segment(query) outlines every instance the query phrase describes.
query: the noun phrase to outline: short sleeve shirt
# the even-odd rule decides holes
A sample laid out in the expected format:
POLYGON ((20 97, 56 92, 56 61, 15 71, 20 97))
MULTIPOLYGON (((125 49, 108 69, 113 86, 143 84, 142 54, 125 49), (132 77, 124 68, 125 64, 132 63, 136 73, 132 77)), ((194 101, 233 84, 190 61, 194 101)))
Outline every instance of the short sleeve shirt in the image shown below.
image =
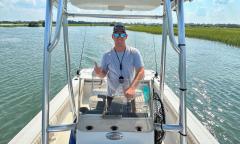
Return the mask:
POLYGON ((135 76, 135 69, 138 69, 144 66, 142 58, 140 53, 138 49, 131 47, 126 47, 125 53, 123 52, 117 52, 113 49, 108 52, 104 54, 101 63, 101 67, 106 73, 107 71, 108 94, 108 96, 113 96, 120 84, 119 81, 119 77, 122 76, 124 77, 124 84, 127 88, 135 76), (122 70, 120 70, 120 65, 122 59, 122 70))

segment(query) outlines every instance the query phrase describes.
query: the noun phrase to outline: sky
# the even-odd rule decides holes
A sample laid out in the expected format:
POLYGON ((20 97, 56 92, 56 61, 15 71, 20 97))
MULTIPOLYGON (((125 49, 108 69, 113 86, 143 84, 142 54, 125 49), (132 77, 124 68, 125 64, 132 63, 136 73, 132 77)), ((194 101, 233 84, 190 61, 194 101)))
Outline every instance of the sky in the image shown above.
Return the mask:
MULTIPOLYGON (((240 0, 193 0, 190 2, 185 2, 184 7, 185 21, 186 23, 217 24, 240 24, 240 0)), ((45 14, 45 6, 46 0, 0 0, 0 21, 19 21, 17 20, 24 21, 33 21, 44 20, 45 14)), ((82 11, 70 5, 68 9, 79 12, 83 12, 82 11)), ((157 9, 151 12, 156 13, 162 10, 157 9)), ((176 18, 173 19, 176 21, 176 18)), ((93 20, 88 20, 91 21, 93 20)))

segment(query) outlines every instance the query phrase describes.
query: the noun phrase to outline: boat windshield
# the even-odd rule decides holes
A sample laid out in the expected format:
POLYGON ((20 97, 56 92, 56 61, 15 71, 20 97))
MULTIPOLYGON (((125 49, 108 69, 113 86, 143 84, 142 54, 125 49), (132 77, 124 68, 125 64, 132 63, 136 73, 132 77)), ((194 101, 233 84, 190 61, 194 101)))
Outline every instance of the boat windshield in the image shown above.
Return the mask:
POLYGON ((86 104, 88 101, 87 111, 86 108, 80 108, 80 112, 82 112, 82 114, 99 114, 103 116, 103 118, 118 118, 125 117, 123 118, 134 117, 150 117, 150 90, 149 86, 147 82, 139 82, 138 86, 135 90, 135 94, 133 95, 127 96, 127 90, 130 84, 129 80, 124 80, 124 82, 114 83, 108 82, 105 80, 91 80, 93 81, 85 82, 85 88, 89 89, 89 92, 85 91, 84 97, 86 104))

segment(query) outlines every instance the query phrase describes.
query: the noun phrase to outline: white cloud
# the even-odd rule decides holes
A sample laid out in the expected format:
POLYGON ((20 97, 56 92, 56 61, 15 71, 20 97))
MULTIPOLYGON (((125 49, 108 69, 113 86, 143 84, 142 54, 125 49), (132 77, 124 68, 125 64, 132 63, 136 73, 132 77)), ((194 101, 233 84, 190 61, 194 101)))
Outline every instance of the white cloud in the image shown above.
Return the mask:
POLYGON ((27 3, 32 4, 34 6, 36 6, 36 0, 24 0, 26 4, 27 3))
POLYGON ((1 2, 0 3, 4 6, 0 8, 0 21, 5 20, 11 20, 9 21, 16 20, 28 21, 35 20, 41 20, 44 18, 45 12, 44 4, 44 0, 1 0, 1 2))
POLYGON ((213 24, 220 23, 229 23, 240 24, 240 20, 238 15, 240 7, 239 0, 215 0, 211 1, 207 0, 193 0, 195 1, 185 3, 185 16, 186 22, 191 23, 215 23, 213 24))
POLYGON ((228 2, 228 0, 214 0, 214 3, 219 4, 227 4, 228 2))
MULTIPOLYGON (((191 2, 187 2, 184 4, 185 12, 184 11, 185 17, 185 21, 188 23, 231 23, 240 24, 240 20, 238 15, 240 7, 239 0, 211 0, 213 1, 205 0, 194 0, 191 2)), ((5 20, 40 20, 44 19, 45 13, 45 0, 0 0, 0 21, 5 20)), ((89 13, 89 11, 81 10, 75 7, 70 4, 68 10, 72 12, 78 12, 82 13, 84 12, 89 13)), ((154 11, 146 14, 161 14, 162 10, 160 9, 154 11)), ((143 14, 141 13, 135 13, 131 12, 130 14, 143 14)), ((82 20, 90 20, 88 17, 82 20)), ((108 11, 103 11, 100 13, 105 13, 108 11)), ((97 20, 91 19, 91 21, 99 21, 97 20)), ((173 21, 176 22, 176 16, 173 21)), ((92 13, 96 13, 96 11, 92 11, 92 13)), ((56 16, 56 12, 54 12, 54 16, 56 16)), ((56 9, 53 10, 56 11, 56 9)), ((172 15, 175 16, 175 14, 172 15)), ((127 13, 122 13, 125 14, 127 13)))
POLYGON ((43 0, 1 0, 3 5, 8 6, 10 8, 30 8, 32 7, 37 8, 41 8, 45 5, 45 1, 43 0))
POLYGON ((3 7, 4 7, 4 5, 1 1, 0 3, 0 8, 3 7))
POLYGON ((235 0, 214 0, 213 2, 216 4, 225 5, 229 3, 231 3, 235 0))
POLYGON ((0 9, 0 13, 4 12, 3 11, 6 13, 3 15, 1 15, 1 17, 0 21, 6 20, 9 21, 29 21, 33 20, 34 21, 43 20, 45 15, 45 13, 44 9, 35 9, 33 8, 25 9, 18 8, 14 10, 14 14, 10 9, 5 9, 5 10, 0 9))

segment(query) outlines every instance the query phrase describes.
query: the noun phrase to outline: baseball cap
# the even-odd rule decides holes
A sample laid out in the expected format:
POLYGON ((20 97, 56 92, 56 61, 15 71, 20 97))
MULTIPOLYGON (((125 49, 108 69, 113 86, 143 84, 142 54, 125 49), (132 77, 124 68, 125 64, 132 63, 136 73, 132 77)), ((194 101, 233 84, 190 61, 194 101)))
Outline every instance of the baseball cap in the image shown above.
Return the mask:
POLYGON ((114 33, 119 32, 126 33, 125 26, 121 23, 117 23, 114 25, 113 32, 114 33))

